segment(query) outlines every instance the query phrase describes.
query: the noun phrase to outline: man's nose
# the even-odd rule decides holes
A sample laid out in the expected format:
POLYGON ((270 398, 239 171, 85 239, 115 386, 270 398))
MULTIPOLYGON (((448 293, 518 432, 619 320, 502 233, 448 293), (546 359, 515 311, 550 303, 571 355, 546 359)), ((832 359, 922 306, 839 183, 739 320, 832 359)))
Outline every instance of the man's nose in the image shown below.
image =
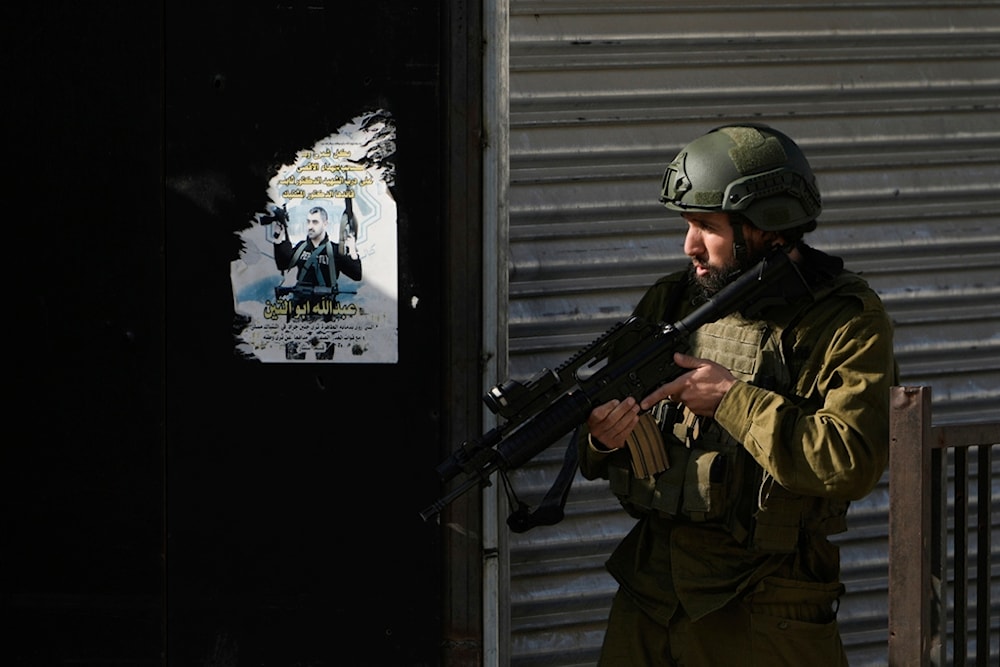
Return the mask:
POLYGON ((704 248, 700 232, 697 228, 693 226, 689 228, 685 237, 684 246, 684 251, 686 255, 693 257, 703 253, 704 248))

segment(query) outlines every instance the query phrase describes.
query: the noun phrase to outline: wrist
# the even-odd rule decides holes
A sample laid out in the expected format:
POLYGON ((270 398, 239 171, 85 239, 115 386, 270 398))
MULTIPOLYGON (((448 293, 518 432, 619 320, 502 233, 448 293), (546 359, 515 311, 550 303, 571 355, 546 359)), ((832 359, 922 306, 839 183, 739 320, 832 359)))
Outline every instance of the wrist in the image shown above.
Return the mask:
POLYGON ((607 446, 602 442, 596 438, 589 434, 588 435, 588 439, 590 447, 596 451, 602 453, 607 453, 615 451, 615 448, 607 446))

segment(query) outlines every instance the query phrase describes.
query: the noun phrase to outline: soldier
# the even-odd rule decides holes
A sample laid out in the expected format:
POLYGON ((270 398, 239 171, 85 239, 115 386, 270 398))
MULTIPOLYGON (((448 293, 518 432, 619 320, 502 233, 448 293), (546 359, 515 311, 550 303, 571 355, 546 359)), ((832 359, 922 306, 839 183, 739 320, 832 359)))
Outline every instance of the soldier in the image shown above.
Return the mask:
POLYGON ((714 129, 686 146, 665 170, 660 201, 688 225, 683 251, 692 260, 688 270, 663 277, 646 292, 634 313, 651 321, 676 321, 779 245, 788 252, 802 279, 778 288, 773 295, 693 332, 689 351, 674 358, 686 372, 642 400, 612 401, 593 409, 579 443, 581 468, 587 479, 605 478, 623 505, 638 521, 606 562, 618 583, 599 662, 606 667, 661 665, 692 667, 805 665, 815 667, 847 665, 836 620, 842 586, 838 549, 827 537, 845 530, 848 504, 873 490, 888 462, 888 393, 897 378, 891 323, 878 296, 860 277, 843 269, 843 261, 806 245, 802 236, 815 229, 822 202, 811 167, 797 144, 784 134, 765 125, 732 125, 714 129), (652 470, 633 465, 632 452, 655 450, 663 464, 652 470))
POLYGON ((327 233, 328 213, 323 207, 316 206, 310 209, 307 216, 307 237, 293 246, 288 237, 286 224, 278 224, 272 241, 275 245, 275 260, 277 268, 283 272, 294 267, 297 271, 294 296, 307 295, 325 296, 335 301, 337 293, 337 279, 341 272, 357 282, 362 279, 362 264, 356 248, 356 240, 353 234, 345 235, 343 243, 334 244, 327 233))

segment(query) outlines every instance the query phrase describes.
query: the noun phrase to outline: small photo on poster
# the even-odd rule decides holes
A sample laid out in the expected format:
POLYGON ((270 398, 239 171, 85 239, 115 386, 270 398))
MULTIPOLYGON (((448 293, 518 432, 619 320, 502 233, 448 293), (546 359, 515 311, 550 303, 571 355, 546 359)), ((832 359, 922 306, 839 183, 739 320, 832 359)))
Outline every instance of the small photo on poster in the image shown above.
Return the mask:
POLYGON ((267 199, 250 226, 239 234, 244 245, 239 258, 230 265, 236 317, 243 326, 236 339, 240 354, 267 363, 394 363, 398 362, 397 225, 396 206, 389 189, 394 179, 395 128, 391 117, 385 110, 360 115, 333 134, 298 152, 295 163, 282 166, 266 187, 267 199))

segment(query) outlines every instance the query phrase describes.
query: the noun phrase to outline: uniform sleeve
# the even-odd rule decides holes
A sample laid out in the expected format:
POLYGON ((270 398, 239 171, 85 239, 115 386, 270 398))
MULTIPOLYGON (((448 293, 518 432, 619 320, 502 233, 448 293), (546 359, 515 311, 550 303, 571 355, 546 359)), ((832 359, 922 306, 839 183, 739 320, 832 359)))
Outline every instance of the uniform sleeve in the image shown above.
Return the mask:
POLYGON ((841 307, 833 317, 813 322, 813 328, 820 333, 800 372, 796 396, 788 397, 739 381, 727 393, 717 409, 715 420, 736 438, 774 480, 793 493, 852 501, 867 495, 879 481, 888 462, 889 436, 889 388, 898 381, 894 357, 891 322, 874 293, 864 299, 838 299, 841 307))
POLYGON ((337 270, 355 281, 360 281, 362 278, 362 265, 360 257, 353 259, 345 254, 343 255, 335 251, 335 259, 337 270))
POLYGON ((612 463, 619 465, 629 465, 627 448, 615 450, 604 450, 596 448, 591 441, 588 431, 584 425, 577 437, 578 457, 581 473, 585 479, 591 480, 608 477, 608 466, 612 463))
POLYGON ((291 260, 293 253, 293 247, 290 241, 287 238, 280 243, 275 245, 274 250, 275 251, 274 255, 276 266, 279 271, 284 271, 290 268, 291 260))

